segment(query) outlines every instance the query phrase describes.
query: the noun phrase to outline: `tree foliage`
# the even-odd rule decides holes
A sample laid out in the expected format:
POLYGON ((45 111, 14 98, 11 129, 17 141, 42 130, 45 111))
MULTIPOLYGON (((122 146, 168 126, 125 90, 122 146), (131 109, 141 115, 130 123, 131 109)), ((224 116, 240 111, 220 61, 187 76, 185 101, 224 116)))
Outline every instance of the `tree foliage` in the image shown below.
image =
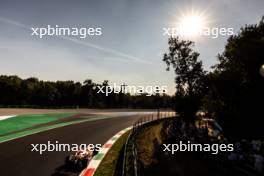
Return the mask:
POLYGON ((172 108, 172 97, 164 94, 163 96, 156 95, 150 96, 143 94, 133 95, 121 93, 111 93, 107 96, 103 93, 99 91, 99 87, 103 87, 104 91, 109 84, 108 80, 100 84, 94 82, 90 79, 85 80, 83 83, 71 81, 55 81, 57 82, 39 80, 35 78, 22 79, 17 76, 12 76, 0 75, 0 106, 5 107, 36 107, 40 108, 42 107, 46 108, 48 107, 52 108, 56 107, 60 108, 67 107, 75 107, 98 108, 157 108, 157 96, 159 100, 161 108, 172 108))
POLYGON ((176 75, 175 79, 176 87, 176 98, 175 102, 176 106, 176 110, 186 121, 190 122, 195 119, 195 115, 198 110, 200 106, 201 101, 201 97, 204 90, 204 83, 203 85, 204 80, 205 72, 202 67, 202 61, 198 61, 199 53, 195 52, 192 48, 195 44, 191 41, 180 40, 178 36, 175 38, 169 38, 168 42, 169 46, 169 51, 164 54, 163 60, 167 65, 167 70, 170 70, 170 66, 173 68, 176 75))
POLYGON ((260 73, 260 68, 264 63, 264 19, 263 17, 259 24, 255 25, 247 25, 241 29, 238 34, 229 38, 222 54, 218 55, 218 63, 213 68, 215 69, 208 76, 210 84, 210 90, 208 96, 206 96, 204 100, 206 109, 213 113, 216 118, 218 118, 221 124, 231 131, 235 131, 231 128, 236 128, 238 132, 244 135, 243 131, 247 131, 244 129, 250 129, 252 132, 247 134, 260 134, 263 132, 261 123, 263 114, 264 84, 264 79, 260 73))

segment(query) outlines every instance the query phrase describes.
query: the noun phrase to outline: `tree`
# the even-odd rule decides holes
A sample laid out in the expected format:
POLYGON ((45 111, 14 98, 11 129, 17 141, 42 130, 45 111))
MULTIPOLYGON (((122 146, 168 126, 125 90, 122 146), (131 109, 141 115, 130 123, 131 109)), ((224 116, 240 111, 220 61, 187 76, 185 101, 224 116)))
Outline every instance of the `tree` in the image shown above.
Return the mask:
POLYGON ((21 96, 19 93, 21 89, 21 87, 22 79, 17 76, 5 76, 1 75, 0 78, 0 103, 3 104, 7 104, 11 105, 23 103, 21 101, 21 96))
MULTIPOLYGON (((65 81, 43 81, 36 78, 21 79, 17 76, 10 76, 0 75, 0 107, 31 107, 40 108, 42 107, 57 108, 73 107, 100 108, 156 108, 155 96, 137 95, 131 95, 128 93, 115 93, 114 91, 110 92, 109 82, 106 80, 99 84, 95 83, 90 79, 85 80, 83 84, 69 80, 65 81), (100 91, 102 86, 104 93, 108 88, 108 96, 100 91)), ((172 104, 171 97, 165 95, 160 97, 162 103, 161 106, 163 108, 172 107, 171 102, 172 104)))
POLYGON ((210 75, 211 82, 210 89, 211 90, 205 105, 210 111, 215 113, 216 116, 219 120, 222 126, 226 128, 225 131, 229 131, 235 135, 234 132, 236 131, 242 136, 263 134, 263 130, 261 115, 263 112, 263 103, 260 101, 264 99, 264 79, 260 74, 260 69, 264 62, 264 54, 263 50, 264 46, 264 16, 258 25, 247 25, 241 29, 238 34, 229 38, 226 45, 223 53, 218 56, 218 63, 213 67, 214 71, 210 75), (250 133, 244 129, 251 129, 250 133), (212 101, 215 104, 212 106, 212 101))
POLYGON ((93 92, 95 88, 96 85, 95 84, 91 79, 86 79, 83 83, 83 85, 81 91, 81 101, 82 105, 90 107, 92 107, 94 102, 93 101, 94 97, 94 93, 93 92))
POLYGON ((199 54, 191 49, 195 44, 191 41, 180 40, 178 36, 175 38, 169 38, 168 42, 169 46, 169 52, 164 54, 163 60, 167 65, 167 70, 170 70, 171 65, 174 70, 176 75, 175 81, 176 85, 176 94, 175 98, 176 110, 183 118, 187 122, 194 122, 196 112, 198 111, 201 103, 201 98, 204 87, 203 83, 205 72, 202 67, 202 61, 198 61, 199 54))

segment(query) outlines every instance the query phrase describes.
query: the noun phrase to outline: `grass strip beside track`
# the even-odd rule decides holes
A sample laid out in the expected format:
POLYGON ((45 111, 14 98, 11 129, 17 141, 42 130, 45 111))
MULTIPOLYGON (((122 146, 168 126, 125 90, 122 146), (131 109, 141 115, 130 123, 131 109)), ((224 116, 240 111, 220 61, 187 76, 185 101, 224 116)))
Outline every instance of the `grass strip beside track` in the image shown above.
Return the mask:
POLYGON ((48 126, 46 126, 30 130, 28 130, 12 134, 0 137, 0 143, 8 141, 19 138, 33 134, 34 134, 45 131, 53 129, 70 125, 84 122, 100 120, 110 118, 114 118, 111 116, 95 116, 88 119, 77 120, 73 121, 60 123, 48 126))
POLYGON ((60 113, 56 114, 44 114, 26 115, 21 115, 15 116, 11 118, 0 121, 0 135, 4 135, 4 134, 19 130, 21 130, 32 127, 35 125, 43 124, 57 120, 64 118, 69 117, 75 114, 76 113, 60 113))
POLYGON ((123 147, 126 141, 130 131, 129 131, 125 133, 114 143, 114 144, 108 152, 100 164, 94 175, 95 176, 114 176, 116 171, 116 169, 120 169, 119 166, 118 158, 120 158, 120 155, 123 149, 123 147))

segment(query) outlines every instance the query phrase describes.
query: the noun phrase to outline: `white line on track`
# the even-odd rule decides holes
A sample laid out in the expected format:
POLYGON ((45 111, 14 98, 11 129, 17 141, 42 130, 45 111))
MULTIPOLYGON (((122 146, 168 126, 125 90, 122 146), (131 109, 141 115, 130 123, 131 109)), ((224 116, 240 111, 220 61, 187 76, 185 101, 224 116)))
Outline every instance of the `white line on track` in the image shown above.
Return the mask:
POLYGON ((3 120, 13 117, 15 117, 15 115, 9 115, 7 116, 0 116, 0 121, 3 120))

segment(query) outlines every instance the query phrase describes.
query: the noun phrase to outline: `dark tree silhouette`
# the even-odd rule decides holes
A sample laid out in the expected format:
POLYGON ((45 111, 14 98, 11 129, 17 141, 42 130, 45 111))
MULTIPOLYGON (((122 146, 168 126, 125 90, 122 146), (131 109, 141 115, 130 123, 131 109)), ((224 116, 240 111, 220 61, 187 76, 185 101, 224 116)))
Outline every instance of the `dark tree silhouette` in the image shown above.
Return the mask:
POLYGON ((262 135, 264 130, 263 129, 262 121, 263 113, 264 85, 264 77, 261 76, 260 71, 261 66, 264 64, 264 19, 263 17, 259 24, 255 25, 247 25, 241 29, 238 34, 229 38, 224 51, 218 58, 219 62, 213 67, 214 71, 209 74, 210 89, 209 94, 205 99, 205 107, 211 112, 213 112, 214 116, 219 119, 222 126, 226 128, 225 131, 236 135, 240 135, 244 137, 251 135, 262 135))
POLYGON ((194 43, 191 41, 180 40, 177 36, 176 38, 169 38, 168 44, 169 44, 169 52, 164 54, 163 60, 167 65, 167 70, 169 70, 171 66, 174 70, 176 75, 175 81, 176 85, 176 98, 175 102, 176 106, 176 111, 182 116, 185 121, 189 122, 193 122, 195 118, 195 115, 198 110, 200 106, 202 93, 204 88, 203 79, 204 81, 205 72, 202 67, 202 62, 198 60, 199 53, 192 50, 194 43))
MULTIPOLYGON (((155 96, 147 96, 143 93, 138 95, 131 95, 128 93, 116 93, 112 92, 107 96, 103 93, 99 92, 99 87, 103 87, 104 92, 105 92, 109 83, 107 80, 100 84, 95 83, 90 79, 85 80, 82 85, 80 82, 68 81, 58 81, 54 82, 48 81, 42 81, 35 78, 22 79, 17 76, 8 76, 2 75, 0 78, 0 107, 19 107, 42 108, 66 108, 71 107, 100 108, 156 108, 155 96)), ((167 95, 161 96, 162 101, 161 108, 172 108, 172 97, 167 95)))

